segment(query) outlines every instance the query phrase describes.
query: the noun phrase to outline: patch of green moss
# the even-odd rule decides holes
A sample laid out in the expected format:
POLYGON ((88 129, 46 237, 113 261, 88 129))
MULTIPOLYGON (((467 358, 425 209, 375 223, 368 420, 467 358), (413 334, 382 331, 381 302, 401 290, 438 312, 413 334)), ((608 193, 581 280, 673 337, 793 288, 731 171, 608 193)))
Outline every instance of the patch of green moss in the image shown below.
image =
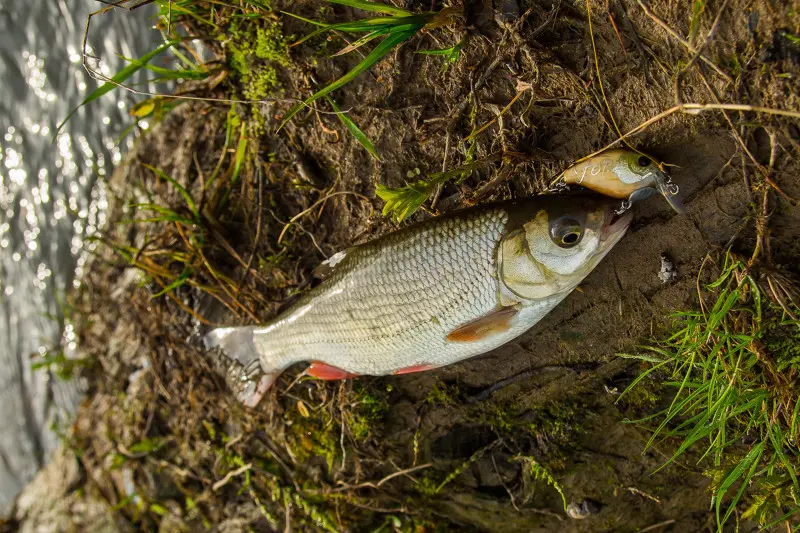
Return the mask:
POLYGON ((253 67, 246 79, 243 90, 244 97, 249 100, 261 100, 280 91, 281 87, 277 72, 272 66, 261 66, 253 67))
POLYGON ((648 380, 645 386, 639 387, 632 389, 626 394, 620 397, 618 404, 628 415, 635 414, 641 411, 648 411, 655 407, 661 399, 663 395, 663 388, 661 380, 644 378, 648 380))
POLYGON ((528 423, 527 428, 530 433, 538 438, 542 438, 560 445, 567 445, 574 441, 576 436, 582 432, 582 424, 578 422, 579 415, 585 412, 585 405, 568 400, 562 403, 554 403, 533 411, 533 421, 528 423))
MULTIPOLYGON (((262 100, 282 94, 283 89, 278 68, 288 66, 290 62, 288 48, 291 37, 284 36, 278 22, 259 20, 231 24, 226 45, 228 64, 231 69, 245 99, 250 100, 262 100)), ((253 128, 260 130, 264 121, 259 105, 255 104, 251 106, 253 128)), ((255 134, 264 133, 255 130, 255 134)))
POLYGON ((494 403, 490 403, 485 409, 481 418, 483 422, 491 426, 497 433, 507 433, 513 430, 515 426, 515 420, 518 415, 518 411, 512 406, 506 404, 494 403))
POLYGON ((288 53, 288 40, 284 37, 278 24, 272 23, 265 26, 256 28, 255 53, 258 58, 275 62, 283 66, 288 66, 289 62, 288 53))
POLYGON ((446 406, 455 405, 458 401, 460 394, 459 386, 444 383, 438 380, 430 390, 426 399, 426 403, 430 405, 435 405, 446 406))
POLYGON ((320 410, 306 415, 299 409, 294 409, 294 415, 286 422, 289 427, 287 434, 287 443, 291 446, 292 452, 298 459, 305 462, 315 458, 324 458, 330 472, 332 471, 334 463, 340 452, 340 425, 330 415, 326 410, 320 410))
POLYGON ((766 322, 764 340, 766 351, 774 358, 779 372, 783 372, 789 370, 800 371, 800 329, 797 322, 782 320, 776 316, 766 322))
POLYGON ((354 439, 359 442, 363 442, 379 433, 386 414, 388 410, 388 404, 385 393, 380 391, 372 392, 359 382, 354 385, 355 396, 352 409, 344 412, 345 420, 354 439))

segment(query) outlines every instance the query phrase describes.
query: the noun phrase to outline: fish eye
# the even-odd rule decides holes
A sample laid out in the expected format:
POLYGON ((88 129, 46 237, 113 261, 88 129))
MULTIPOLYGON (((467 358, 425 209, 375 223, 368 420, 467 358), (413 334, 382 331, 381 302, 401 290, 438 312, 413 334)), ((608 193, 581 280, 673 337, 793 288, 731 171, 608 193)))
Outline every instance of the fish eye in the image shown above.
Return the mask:
POLYGON ((583 234, 583 229, 580 222, 574 218, 569 216, 562 216, 551 223, 550 228, 550 236, 553 243, 563 248, 570 248, 576 245, 581 241, 583 234))
POLYGON ((651 159, 645 156, 640 156, 638 159, 637 164, 641 167, 647 167, 652 163, 651 159))

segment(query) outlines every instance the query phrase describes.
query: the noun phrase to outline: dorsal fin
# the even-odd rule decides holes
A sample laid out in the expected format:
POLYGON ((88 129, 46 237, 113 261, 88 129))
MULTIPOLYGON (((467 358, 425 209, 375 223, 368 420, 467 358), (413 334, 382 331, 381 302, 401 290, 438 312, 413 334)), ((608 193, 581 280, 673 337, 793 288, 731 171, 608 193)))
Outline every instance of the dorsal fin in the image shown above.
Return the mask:
POLYGON ((488 338, 493 335, 507 331, 511 326, 511 321, 518 312, 517 308, 510 306, 504 306, 481 317, 458 327, 449 333, 445 338, 451 342, 462 342, 467 343, 480 341, 488 338))

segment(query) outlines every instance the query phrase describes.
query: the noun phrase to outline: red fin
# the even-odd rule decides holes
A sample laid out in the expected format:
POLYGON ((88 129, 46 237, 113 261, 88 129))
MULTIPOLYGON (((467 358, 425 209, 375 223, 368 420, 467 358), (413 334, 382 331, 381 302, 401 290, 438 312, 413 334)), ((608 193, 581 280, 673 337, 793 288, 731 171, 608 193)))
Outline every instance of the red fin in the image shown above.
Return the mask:
POLYGON ((396 370, 392 373, 395 375, 400 375, 413 373, 425 371, 430 370, 435 368, 435 366, 431 364, 424 363, 422 364, 414 365, 396 370))
POLYGON ((319 361, 313 361, 310 366, 306 370, 306 374, 323 380, 337 380, 357 377, 358 374, 351 373, 346 371, 319 361))
POLYGON ((450 332, 446 338, 450 342, 475 342, 483 340, 495 334, 507 331, 511 326, 511 321, 518 311, 515 307, 506 306, 492 312, 484 316, 463 325, 450 332))

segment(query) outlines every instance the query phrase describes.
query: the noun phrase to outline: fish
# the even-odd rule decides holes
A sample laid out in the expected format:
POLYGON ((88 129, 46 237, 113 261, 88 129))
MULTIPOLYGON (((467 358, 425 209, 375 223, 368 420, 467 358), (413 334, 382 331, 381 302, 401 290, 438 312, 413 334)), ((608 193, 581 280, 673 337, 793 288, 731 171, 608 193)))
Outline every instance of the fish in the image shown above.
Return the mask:
POLYGON ((619 201, 597 195, 545 195, 473 207, 429 219, 337 253, 317 268, 324 279, 271 321, 262 325, 215 328, 204 337, 208 350, 220 349, 226 357, 241 366, 243 385, 236 395, 243 404, 254 407, 283 371, 298 362, 310 362, 305 374, 324 379, 343 379, 366 375, 397 375, 440 368, 493 350, 526 332, 569 295, 623 237, 632 219, 631 211, 619 215, 614 213, 619 201))
POLYGON ((674 211, 681 214, 685 211, 680 198, 678 188, 653 159, 641 153, 624 149, 612 149, 584 160, 568 168, 563 174, 563 182, 567 185, 578 185, 607 196, 626 200, 625 208, 629 208, 632 203, 645 199, 656 193, 660 193, 674 211))

